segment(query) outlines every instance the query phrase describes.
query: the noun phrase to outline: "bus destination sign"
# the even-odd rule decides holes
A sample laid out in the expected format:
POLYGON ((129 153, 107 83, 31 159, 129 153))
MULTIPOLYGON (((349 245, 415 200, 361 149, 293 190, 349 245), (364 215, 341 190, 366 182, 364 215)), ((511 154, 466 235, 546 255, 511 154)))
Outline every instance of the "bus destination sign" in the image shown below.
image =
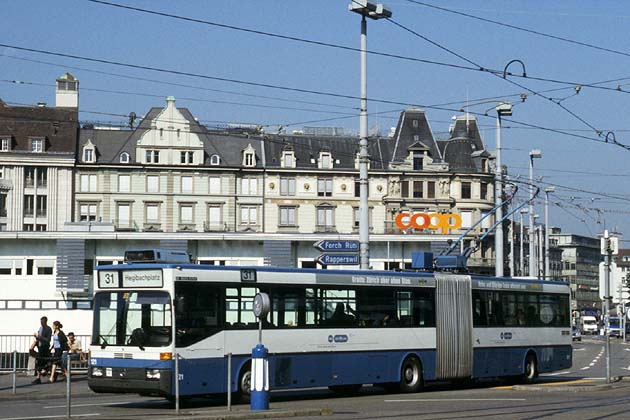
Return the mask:
POLYGON ((142 271, 122 271, 122 287, 127 288, 163 287, 162 270, 144 270, 142 271))

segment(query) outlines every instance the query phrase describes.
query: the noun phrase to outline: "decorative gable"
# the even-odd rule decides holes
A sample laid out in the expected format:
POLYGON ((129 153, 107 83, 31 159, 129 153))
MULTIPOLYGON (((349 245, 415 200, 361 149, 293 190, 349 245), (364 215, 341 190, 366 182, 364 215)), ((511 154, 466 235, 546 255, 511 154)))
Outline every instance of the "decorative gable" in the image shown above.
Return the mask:
POLYGON ((242 165, 245 167, 255 167, 256 165, 256 154, 255 149, 251 146, 251 142, 242 152, 243 157, 242 161, 242 165))
POLYGON ((81 161, 84 163, 95 163, 96 161, 96 148, 94 144, 92 143, 91 139, 88 139, 84 146, 83 145, 81 156, 81 161))
POLYGON ((202 138, 196 133, 191 124, 196 124, 185 117, 181 110, 175 107, 175 97, 169 96, 166 101, 166 106, 151 122, 150 129, 143 134, 137 143, 136 156, 142 163, 149 164, 182 165, 202 165, 204 158, 204 150, 202 138))

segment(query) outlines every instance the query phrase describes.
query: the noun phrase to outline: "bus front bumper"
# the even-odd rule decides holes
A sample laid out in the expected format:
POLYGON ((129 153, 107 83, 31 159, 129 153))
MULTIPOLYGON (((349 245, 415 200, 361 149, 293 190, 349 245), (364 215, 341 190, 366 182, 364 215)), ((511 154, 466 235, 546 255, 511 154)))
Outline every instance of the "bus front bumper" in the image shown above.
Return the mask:
POLYGON ((120 367, 95 367, 91 366, 88 372, 88 385, 91 390, 98 393, 134 393, 143 395, 158 396, 167 396, 171 395, 171 389, 172 375, 170 369, 155 369, 120 367))

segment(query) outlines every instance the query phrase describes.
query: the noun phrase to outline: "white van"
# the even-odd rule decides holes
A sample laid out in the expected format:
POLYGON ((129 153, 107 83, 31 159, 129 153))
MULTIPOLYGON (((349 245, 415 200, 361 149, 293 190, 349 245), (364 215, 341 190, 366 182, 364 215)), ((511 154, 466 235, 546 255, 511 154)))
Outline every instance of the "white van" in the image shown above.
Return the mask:
POLYGON ((597 334, 598 332, 598 325, 596 317, 592 316, 583 316, 581 317, 582 329, 582 334, 597 334))

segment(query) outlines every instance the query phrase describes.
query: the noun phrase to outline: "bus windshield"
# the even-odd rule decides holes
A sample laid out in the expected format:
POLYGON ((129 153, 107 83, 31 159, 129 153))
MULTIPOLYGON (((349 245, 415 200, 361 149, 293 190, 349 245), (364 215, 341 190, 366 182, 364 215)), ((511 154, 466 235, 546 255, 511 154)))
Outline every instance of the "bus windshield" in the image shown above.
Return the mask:
POLYGON ((168 292, 152 291, 108 291, 96 293, 94 301, 94 323, 92 344, 104 347, 111 345, 121 346, 125 345, 136 346, 143 350, 146 347, 162 347, 170 344, 172 337, 171 324, 172 320, 170 299, 168 292))

